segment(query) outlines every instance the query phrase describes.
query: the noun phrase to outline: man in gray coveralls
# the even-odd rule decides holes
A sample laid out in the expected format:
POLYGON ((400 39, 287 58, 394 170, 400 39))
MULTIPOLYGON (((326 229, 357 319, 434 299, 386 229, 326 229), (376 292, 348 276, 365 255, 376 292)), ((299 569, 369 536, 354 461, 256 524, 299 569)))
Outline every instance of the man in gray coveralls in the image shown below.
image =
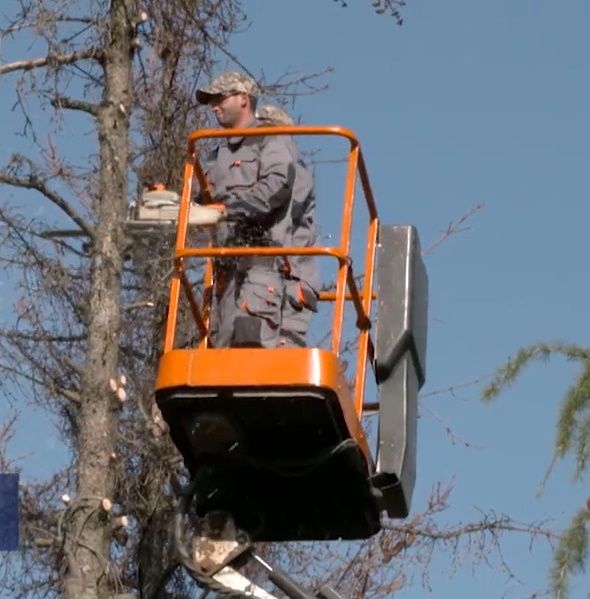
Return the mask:
MULTIPOLYGON (((290 244, 292 231, 291 207, 295 174, 295 161, 290 148, 291 139, 285 136, 225 137, 206 160, 207 176, 211 184, 214 200, 223 204, 225 220, 218 226, 218 245, 271 246, 279 247, 290 244)), ((285 288, 284 259, 277 257, 250 257, 223 262, 216 260, 216 300, 212 316, 211 339, 214 347, 279 347, 285 288)), ((211 106, 218 123, 225 128, 250 128, 258 125, 255 115, 256 101, 259 91, 255 82, 243 73, 226 72, 214 79, 210 85, 197 91, 197 101, 211 106)))
MULTIPOLYGON (((286 282, 286 293, 287 299, 282 314, 281 337, 285 344, 303 347, 307 344, 305 338, 311 321, 312 313, 317 311, 318 294, 321 284, 315 256, 290 256, 289 261, 289 270, 286 282)), ((295 143, 291 142, 290 146, 295 163, 295 178, 292 202, 292 246, 305 247, 315 246, 317 242, 317 234, 315 214, 315 196, 313 176, 301 158, 295 143)), ((283 109, 273 105, 264 105, 257 110, 257 117, 262 125, 293 125, 294 121, 283 109)))

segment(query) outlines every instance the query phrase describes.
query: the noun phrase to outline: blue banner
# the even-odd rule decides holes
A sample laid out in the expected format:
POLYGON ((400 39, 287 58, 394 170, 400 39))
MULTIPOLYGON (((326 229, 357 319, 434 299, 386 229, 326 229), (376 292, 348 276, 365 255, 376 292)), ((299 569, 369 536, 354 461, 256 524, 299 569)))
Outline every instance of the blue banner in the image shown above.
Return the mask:
POLYGON ((19 537, 19 519, 18 515, 19 499, 19 474, 0 474, 0 551, 9 551, 18 549, 19 537))

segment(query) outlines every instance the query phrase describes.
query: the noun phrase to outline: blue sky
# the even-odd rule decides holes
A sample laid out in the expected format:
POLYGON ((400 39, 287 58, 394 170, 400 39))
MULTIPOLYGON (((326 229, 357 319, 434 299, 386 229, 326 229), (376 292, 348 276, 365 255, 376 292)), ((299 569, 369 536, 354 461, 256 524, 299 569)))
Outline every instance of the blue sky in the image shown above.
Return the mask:
MULTIPOLYGON (((448 224, 478 202, 486 206, 468 222, 470 229, 448 240, 427 259, 430 283, 430 307, 427 392, 487 376, 520 346, 542 340, 588 341, 590 283, 585 275, 590 182, 590 5, 580 0, 559 3, 542 0, 502 0, 492 3, 457 0, 434 2, 408 0, 403 27, 397 27, 392 19, 375 15, 368 0, 349 0, 347 9, 330 0, 243 1, 243 7, 254 24, 232 41, 232 47, 251 71, 273 79, 287 68, 310 73, 331 65, 336 70, 324 79, 330 88, 320 94, 299 98, 293 113, 309 124, 344 124, 357 132, 365 154, 383 222, 416 224, 424 245, 431 243, 448 224)), ((435 482, 455 480, 450 510, 442 518, 450 523, 473 520, 491 509, 524 521, 549 519, 552 526, 564 527, 570 514, 586 500, 587 481, 573 485, 571 463, 558 464, 541 497, 535 492, 551 459, 555 419, 560 398, 577 371, 574 365, 558 360, 532 369, 491 407, 479 402, 479 385, 425 399, 420 422, 418 477, 414 508, 420 510, 435 482), (441 421, 475 447, 453 444, 441 421)), ((520 581, 508 580, 496 561, 473 570, 467 555, 461 568, 451 568, 449 557, 435 558, 430 570, 432 590, 423 587, 419 578, 399 594, 402 599, 464 597, 524 599, 545 586, 550 553, 540 540, 529 550, 528 541, 505 538, 503 554, 520 581)), ((44 418, 34 418, 20 433, 12 449, 15 455, 34 452, 26 461, 30 474, 40 474, 60 459, 59 447, 50 435, 40 448, 38 432, 47 430, 44 418)), ((327 232, 338 214, 342 189, 341 168, 327 165, 317 168, 319 219, 327 232)), ((577 579, 572 598, 587 598, 590 576, 577 579)), ((327 143, 320 156, 331 159, 339 154, 333 143, 327 143)))

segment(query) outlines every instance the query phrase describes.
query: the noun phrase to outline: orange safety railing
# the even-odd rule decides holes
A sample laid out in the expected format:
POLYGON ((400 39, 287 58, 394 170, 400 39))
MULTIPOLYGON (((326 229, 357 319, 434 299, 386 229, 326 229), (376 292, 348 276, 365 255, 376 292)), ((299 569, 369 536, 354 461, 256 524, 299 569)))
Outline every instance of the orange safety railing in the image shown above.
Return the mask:
POLYGON ((205 350, 208 346, 207 334, 213 281, 212 258, 254 256, 285 256, 302 255, 331 256, 339 262, 335 293, 324 292, 319 295, 321 300, 335 302, 331 336, 331 350, 339 357, 341 347, 345 302, 351 299, 356 310, 359 332, 354 399, 357 415, 361 414, 367 361, 373 362, 374 348, 370 333, 371 304, 374 298, 373 283, 379 222, 377 211, 359 141, 351 130, 338 126, 270 126, 242 129, 200 130, 190 133, 188 143, 188 155, 184 169, 184 181, 179 213, 172 280, 164 343, 164 352, 171 351, 174 347, 180 291, 181 286, 187 297, 190 309, 201 335, 200 348, 205 350), (334 247, 218 247, 186 248, 189 213, 193 179, 197 179, 205 201, 212 201, 209 185, 198 159, 197 142, 204 139, 236 137, 264 136, 269 135, 309 136, 324 135, 344 137, 350 142, 344 194, 344 205, 340 244, 334 247), (352 224, 357 174, 360 179, 369 214, 369 219, 362 291, 358 289, 353 272, 350 254, 352 224), (198 303, 184 270, 185 259, 194 257, 207 258, 204 280, 204 294, 202 308, 198 303))

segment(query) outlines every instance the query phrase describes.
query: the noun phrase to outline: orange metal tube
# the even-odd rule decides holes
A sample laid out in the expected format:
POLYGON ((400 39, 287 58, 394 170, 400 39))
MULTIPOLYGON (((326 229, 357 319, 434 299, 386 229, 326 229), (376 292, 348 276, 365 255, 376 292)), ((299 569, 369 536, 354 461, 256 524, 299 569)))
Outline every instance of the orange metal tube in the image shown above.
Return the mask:
MULTIPOLYGON (((184 169, 183 180, 183 188, 179 211, 176 242, 176 253, 185 247, 188 223, 189 204, 192 186, 193 168, 194 155, 190 154, 187 158, 184 169)), ((172 350, 174 345, 178 309, 180 286, 179 271, 173 274, 170 286, 169 304, 164 341, 164 352, 172 350)))
MULTIPOLYGON (((202 309, 205 326, 208 332, 209 328, 210 318, 213 295, 213 262, 210 258, 206 260, 206 265, 204 275, 204 280, 203 305, 202 309)), ((209 339, 208 335, 201 338, 198 345, 200 349, 205 349, 209 344, 209 339)), ((211 247, 211 241, 208 247, 211 247)))
POLYGON ((321 255, 331 256, 342 262, 348 261, 348 255, 341 252, 340 248, 328 247, 264 247, 223 247, 191 248, 176 250, 176 258, 195 257, 233 257, 258 256, 321 255))
MULTIPOLYGON (((339 249, 342 256, 348 256, 350 249, 350 238, 352 225, 357 166, 358 162, 358 144, 351 147, 348 164, 344 196, 344 208, 343 213, 340 245, 339 249)), ((336 299, 333 317, 332 336, 332 350, 338 357, 340 354, 340 348, 344 315, 345 297, 348 267, 348 262, 341 261, 339 265, 336 287, 336 299)))
POLYGON ((360 179, 362 184, 364 194, 371 220, 378 218, 377 209, 369 179, 367 170, 362 152, 359 152, 359 162, 358 166, 360 179))
POLYGON ((177 312, 179 300, 180 285, 179 276, 176 272, 174 272, 170 285, 169 306, 166 323, 164 342, 164 353, 171 351, 174 347, 175 334, 177 319, 177 312))
POLYGON ((194 155, 185 163, 184 176, 184 182, 180 204, 179 211, 177 228, 176 249, 177 252, 185 248, 188 226, 188 220, 190 208, 190 201, 192 190, 192 184, 194 169, 194 155))
POLYGON ((183 288, 186 294, 191 312, 199 330, 201 338, 207 337, 208 331, 201 314, 201 311, 196 300, 195 299, 194 294, 185 272, 179 268, 179 277, 183 288))
MULTIPOLYGON (((369 227, 367 245, 367 249, 365 257, 365 275, 363 289, 363 308, 367 318, 370 321, 372 303, 370 297, 372 293, 377 242, 378 240, 379 222, 376 216, 369 222, 369 227)), ((372 363, 374 352, 374 347, 370 335, 369 328, 360 331, 357 359, 355 386, 354 395, 355 409, 360 418, 363 407, 363 402, 366 374, 366 368, 367 358, 370 352, 372 363)))
MULTIPOLYGON (((364 309, 352 270, 350 265, 347 270, 347 283, 350 290, 350 296, 351 298, 357 313, 357 328, 364 330, 370 328, 370 321, 364 309)), ((345 294, 345 300, 347 295, 345 294)))
POLYGON ((198 160, 196 155, 196 151, 193 150, 195 159, 194 160, 194 173, 197 180, 199 184, 201 193, 206 204, 210 204, 214 201, 211 194, 210 184, 198 160))
MULTIPOLYGON (((319 301, 335 301, 336 297, 336 292, 319 292, 319 301)), ((352 293, 345 293, 345 301, 352 301, 352 293)), ((371 293, 371 300, 375 300, 377 297, 377 293, 371 293)), ((363 292, 359 292, 359 296, 362 300, 364 297, 363 292)))
POLYGON ((237 129, 204 129, 196 130, 190 133, 188 138, 189 144, 189 150, 191 154, 197 141, 207 138, 242 137, 286 135, 301 135, 305 136, 314 135, 330 135, 343 137, 350 141, 351 147, 357 147, 359 143, 357 138, 353 131, 347 128, 339 126, 273 126, 237 129))

